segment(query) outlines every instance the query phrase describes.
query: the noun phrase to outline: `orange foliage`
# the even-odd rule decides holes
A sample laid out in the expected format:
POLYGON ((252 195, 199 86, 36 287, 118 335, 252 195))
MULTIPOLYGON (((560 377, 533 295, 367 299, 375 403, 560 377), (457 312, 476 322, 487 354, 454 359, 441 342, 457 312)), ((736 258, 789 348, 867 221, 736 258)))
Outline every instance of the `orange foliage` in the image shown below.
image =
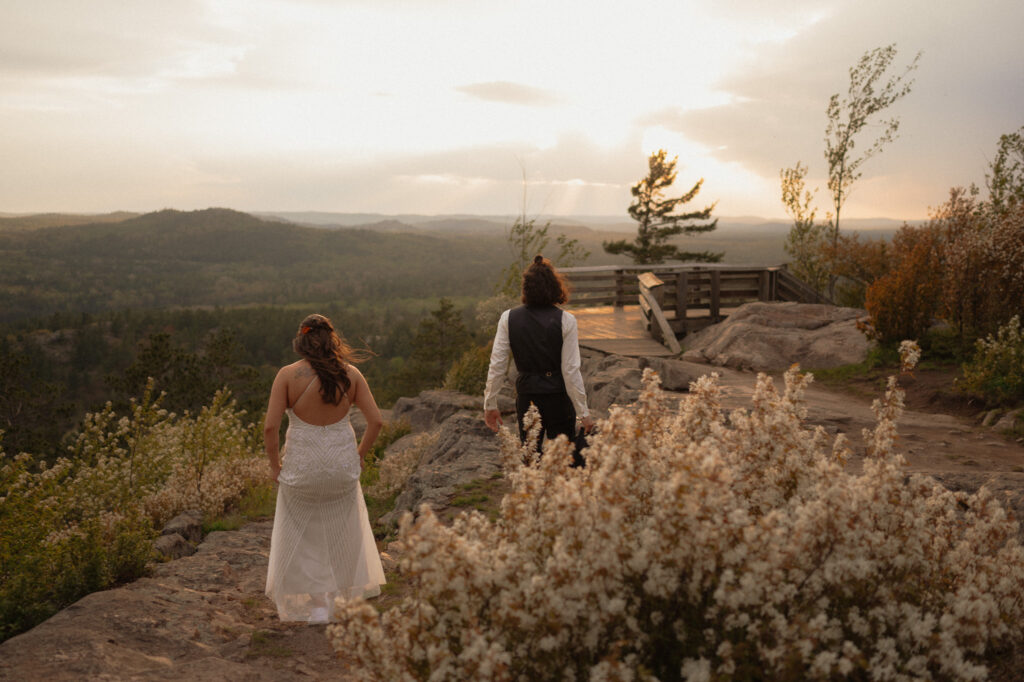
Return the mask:
POLYGON ((883 341, 920 338, 929 327, 939 307, 942 282, 943 241, 941 232, 934 226, 919 228, 905 226, 894 236, 891 248, 893 267, 891 271, 874 280, 867 289, 865 306, 871 316, 872 336, 883 341))
POLYGON ((859 233, 839 234, 835 248, 829 246, 825 249, 828 261, 832 264, 832 274, 838 277, 839 281, 834 297, 837 304, 849 307, 863 307, 865 303, 865 291, 870 284, 886 274, 892 269, 893 261, 890 245, 883 239, 868 239, 861 241, 859 233))
POLYGON ((976 198, 976 193, 957 188, 951 191, 949 200, 937 209, 928 225, 920 228, 905 227, 894 237, 891 247, 892 270, 871 283, 866 292, 866 307, 871 316, 871 335, 886 342, 921 337, 935 318, 945 319, 956 327, 962 339, 970 340, 992 333, 1013 316, 1024 310, 1024 205, 1018 204, 999 210, 976 198))

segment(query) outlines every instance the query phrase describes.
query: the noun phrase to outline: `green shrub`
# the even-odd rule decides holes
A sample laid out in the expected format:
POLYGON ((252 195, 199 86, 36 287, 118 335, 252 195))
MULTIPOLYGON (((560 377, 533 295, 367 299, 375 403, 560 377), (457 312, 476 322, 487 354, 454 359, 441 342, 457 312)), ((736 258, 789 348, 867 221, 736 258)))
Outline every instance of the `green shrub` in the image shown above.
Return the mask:
POLYGON ((446 389, 470 395, 483 395, 486 383, 491 350, 491 343, 486 346, 471 348, 456 360, 446 375, 443 387, 446 389))
POLYGON ((178 416, 161 409, 150 384, 141 400, 132 403, 129 415, 118 416, 109 405, 101 412, 87 415, 68 457, 60 457, 51 466, 24 452, 12 458, 0 450, 0 641, 31 627, 88 593, 138 578, 154 555, 152 542, 162 524, 185 509, 201 508, 208 517, 219 515, 266 481, 267 469, 259 448, 256 427, 246 423, 227 393, 222 391, 199 414, 178 416))
POLYGON ((999 328, 995 337, 991 336, 977 341, 974 357, 964 367, 964 377, 961 384, 964 391, 981 396, 990 403, 1011 404, 1024 401, 1024 336, 1019 315, 1015 315, 1009 322, 999 328))

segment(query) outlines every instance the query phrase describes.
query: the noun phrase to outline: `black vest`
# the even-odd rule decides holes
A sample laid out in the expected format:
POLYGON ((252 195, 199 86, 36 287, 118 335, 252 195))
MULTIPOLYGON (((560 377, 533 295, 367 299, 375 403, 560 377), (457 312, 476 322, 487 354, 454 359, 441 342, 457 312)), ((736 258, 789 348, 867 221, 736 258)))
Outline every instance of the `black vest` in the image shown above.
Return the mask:
POLYGON ((545 394, 566 392, 561 370, 562 332, 562 310, 555 306, 524 306, 510 310, 508 320, 509 342, 514 361, 519 374, 515 384, 518 394, 540 393, 545 394))

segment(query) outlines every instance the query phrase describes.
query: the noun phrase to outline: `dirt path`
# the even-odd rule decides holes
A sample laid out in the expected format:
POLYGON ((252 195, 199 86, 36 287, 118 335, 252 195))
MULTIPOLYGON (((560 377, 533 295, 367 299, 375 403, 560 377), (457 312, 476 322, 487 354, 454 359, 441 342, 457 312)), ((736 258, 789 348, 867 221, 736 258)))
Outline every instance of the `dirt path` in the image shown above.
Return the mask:
MULTIPOLYGON (((906 457, 909 470, 928 474, 951 473, 1005 475, 1013 479, 1015 474, 1024 474, 1024 445, 994 431, 990 428, 978 426, 971 419, 936 412, 907 409, 897 423, 899 438, 897 447, 906 457)), ((871 409, 871 400, 882 396, 882 390, 870 397, 832 390, 812 383, 807 392, 808 421, 822 425, 832 434, 843 432, 850 438, 856 463, 863 455, 862 429, 874 427, 876 421, 871 409)), ((723 384, 744 401, 748 401, 752 386, 751 374, 731 371, 723 379, 723 384)), ((777 377, 776 383, 781 389, 782 379, 777 377)))
MULTIPOLYGON (((909 471, 932 475, 951 489, 973 492, 983 484, 1000 493, 1019 519, 1024 519, 1024 445, 989 428, 976 425, 973 420, 961 416, 907 409, 897 423, 898 437, 897 448, 905 457, 909 471)), ((849 439, 852 452, 848 468, 859 471, 864 455, 863 429, 873 428, 876 422, 869 397, 830 389, 812 383, 805 394, 808 410, 808 422, 823 427, 831 434, 845 433, 849 439)), ((716 371, 727 396, 723 404, 728 408, 749 408, 755 374, 693 364, 691 369, 700 373, 716 371)), ((782 376, 776 376, 776 386, 782 389, 782 376)), ((880 391, 873 397, 881 397, 880 391)))

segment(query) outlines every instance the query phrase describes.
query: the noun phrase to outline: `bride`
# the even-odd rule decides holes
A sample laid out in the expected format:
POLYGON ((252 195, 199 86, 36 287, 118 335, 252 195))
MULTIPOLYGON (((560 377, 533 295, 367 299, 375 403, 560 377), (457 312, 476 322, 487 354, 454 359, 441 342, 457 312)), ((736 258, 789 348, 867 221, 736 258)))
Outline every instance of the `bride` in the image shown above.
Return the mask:
POLYGON ((305 317, 291 345, 303 359, 281 368, 273 382, 264 426, 264 441, 273 480, 279 483, 265 594, 275 601, 281 620, 326 623, 331 619, 334 599, 377 596, 385 578, 370 526, 359 480, 364 459, 382 427, 382 418, 365 378, 352 364, 352 351, 336 333, 328 317, 316 314, 305 317), (357 446, 348 413, 355 404, 366 418, 367 427, 357 446), (285 449, 279 452, 279 432, 283 414, 289 415, 285 449))

